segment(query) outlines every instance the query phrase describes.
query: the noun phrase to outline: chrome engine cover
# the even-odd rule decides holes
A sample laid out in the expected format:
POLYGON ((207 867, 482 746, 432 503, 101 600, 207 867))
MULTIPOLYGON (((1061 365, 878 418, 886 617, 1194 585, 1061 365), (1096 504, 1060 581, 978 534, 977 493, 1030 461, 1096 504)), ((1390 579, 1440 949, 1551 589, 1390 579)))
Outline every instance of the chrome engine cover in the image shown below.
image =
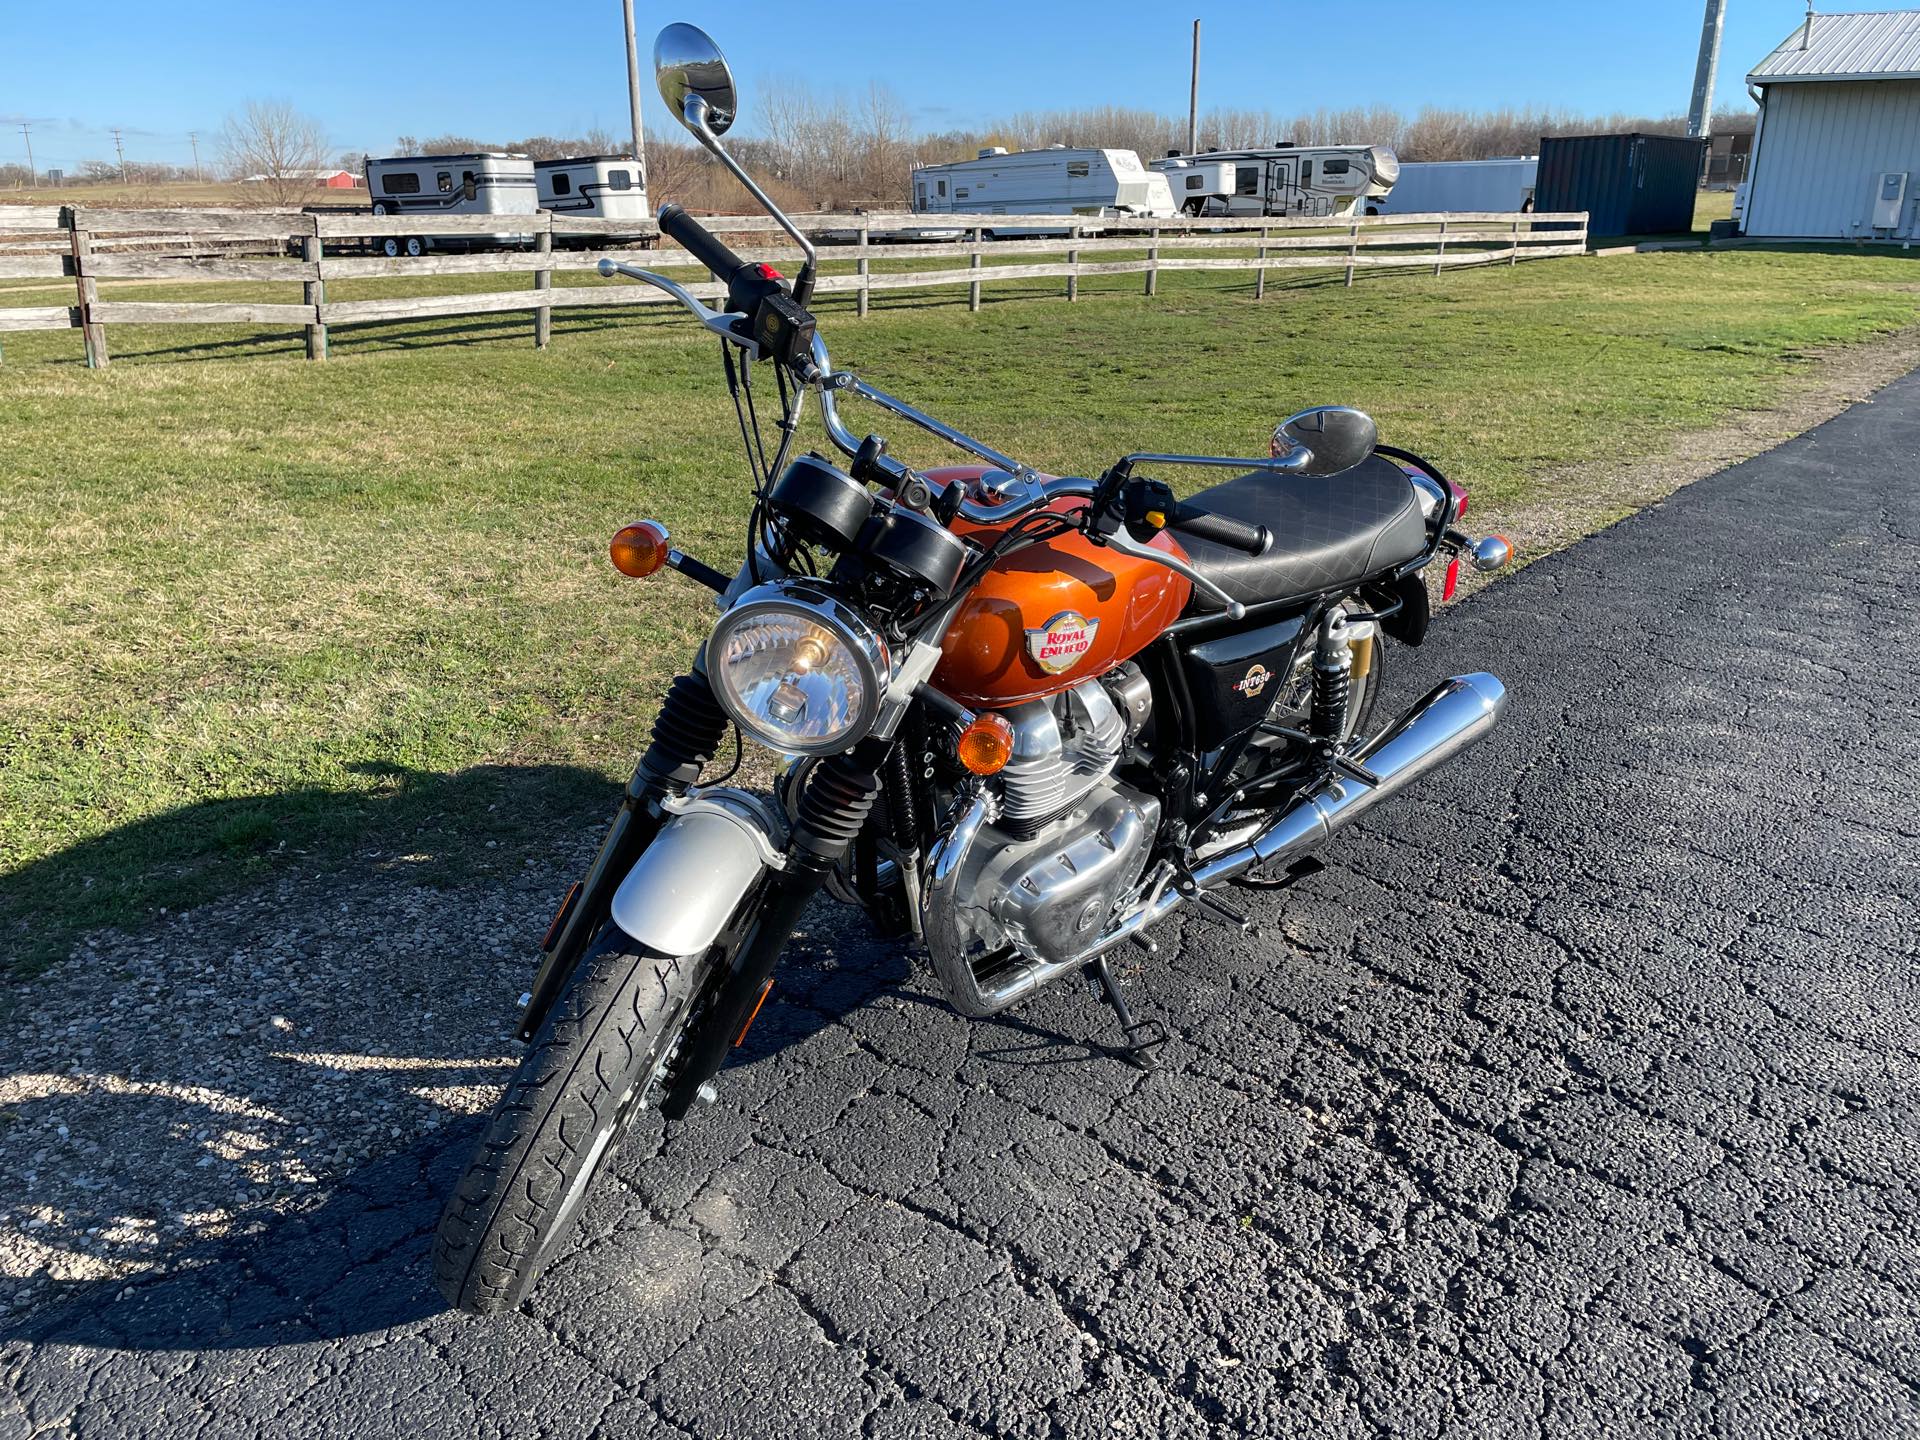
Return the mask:
POLYGON ((1023 956, 1044 966, 1069 963, 1099 939, 1114 911, 1127 899, 1143 872, 1160 819, 1159 799, 1115 782, 1103 781, 1078 804, 1031 835, 1017 835, 990 821, 969 835, 956 872, 928 895, 925 933, 936 967, 945 975, 951 966, 972 966, 1011 946, 1023 956))

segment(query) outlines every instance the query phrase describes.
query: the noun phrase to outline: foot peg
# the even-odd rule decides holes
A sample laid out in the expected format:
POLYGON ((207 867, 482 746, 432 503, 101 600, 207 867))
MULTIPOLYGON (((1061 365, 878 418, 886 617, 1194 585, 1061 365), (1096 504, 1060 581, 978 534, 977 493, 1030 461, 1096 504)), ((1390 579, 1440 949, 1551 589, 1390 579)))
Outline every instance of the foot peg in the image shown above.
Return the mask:
POLYGON ((1135 1021, 1104 954, 1087 963, 1086 972, 1095 992, 1109 1004, 1115 1013, 1124 1039, 1121 1045, 1106 1048, 1116 1051, 1143 1070, 1155 1069, 1156 1059, 1153 1052, 1170 1038, 1162 1022, 1154 1019, 1135 1021))

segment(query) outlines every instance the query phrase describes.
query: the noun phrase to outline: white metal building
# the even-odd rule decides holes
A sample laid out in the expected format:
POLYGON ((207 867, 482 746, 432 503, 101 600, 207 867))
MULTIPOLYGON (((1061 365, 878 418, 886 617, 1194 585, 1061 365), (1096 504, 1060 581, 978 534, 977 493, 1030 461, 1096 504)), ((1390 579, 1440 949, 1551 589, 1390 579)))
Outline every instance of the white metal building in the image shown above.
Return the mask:
POLYGON ((1920 11, 1811 15, 1749 74, 1747 83, 1759 93, 1761 109, 1744 209, 1744 229, 1749 236, 1906 241, 1920 239, 1920 11))

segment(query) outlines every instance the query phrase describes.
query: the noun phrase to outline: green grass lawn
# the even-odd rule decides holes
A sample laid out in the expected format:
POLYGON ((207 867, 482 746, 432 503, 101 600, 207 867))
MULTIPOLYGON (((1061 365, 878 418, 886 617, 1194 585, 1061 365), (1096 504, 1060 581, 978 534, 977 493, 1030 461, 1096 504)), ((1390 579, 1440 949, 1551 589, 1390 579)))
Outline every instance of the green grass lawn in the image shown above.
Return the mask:
MULTIPOLYGON (((299 339, 234 329, 114 327, 110 370, 85 371, 75 333, 6 335, 0 397, 0 957, 27 971, 61 955, 83 927, 137 924, 283 868, 399 865, 437 883, 551 854, 556 824, 576 835, 643 744, 657 693, 710 623, 711 601, 677 575, 625 582, 606 565, 604 539, 627 519, 660 516, 682 546, 726 569, 737 563, 748 485, 714 347, 674 314, 560 311, 549 351, 534 351, 525 315, 337 329, 329 364, 299 361, 299 339)), ((1899 329, 1920 320, 1920 269, 1893 256, 1709 252, 1557 261, 1440 276, 1367 277, 1353 289, 1299 276, 1257 302, 1240 274, 1163 275, 1158 299, 1138 298, 1139 277, 1085 280, 1080 304, 1041 296, 1060 282, 994 286, 977 316, 953 290, 931 305, 888 294, 864 321, 842 300, 823 307, 836 360, 1023 458, 1054 471, 1089 472, 1129 448, 1258 452, 1274 419, 1312 402, 1354 402, 1376 413, 1386 439, 1427 452, 1470 487, 1483 517, 1535 498, 1541 477, 1602 453, 1650 454, 1686 428, 1769 403, 1813 349, 1899 329)), ((951 455, 867 410, 850 421, 885 430, 907 460, 930 465, 951 455)), ((58 303, 9 286, 0 304, 58 303)), ((393 282, 364 282, 332 294, 376 293, 393 282)))

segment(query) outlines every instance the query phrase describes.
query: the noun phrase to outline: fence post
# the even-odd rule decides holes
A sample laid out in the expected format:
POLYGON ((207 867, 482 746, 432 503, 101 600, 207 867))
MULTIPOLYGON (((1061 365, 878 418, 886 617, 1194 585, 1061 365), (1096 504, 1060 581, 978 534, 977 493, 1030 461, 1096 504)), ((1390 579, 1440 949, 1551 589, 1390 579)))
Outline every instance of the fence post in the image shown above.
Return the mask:
MULTIPOLYGON (((982 265, 981 247, 983 243, 983 227, 975 226, 971 233, 970 270, 979 271, 982 265)), ((981 282, 977 278, 970 284, 969 311, 978 311, 981 307, 981 282)))
POLYGON ((306 326, 306 358, 311 361, 325 361, 328 357, 327 327, 320 319, 320 308, 325 302, 325 285, 320 276, 319 263, 323 255, 323 242, 317 234, 301 237, 301 254, 304 261, 315 266, 315 276, 305 281, 303 288, 303 303, 315 309, 314 321, 306 326))
POLYGON ((857 261, 858 290, 857 295, 857 316, 864 317, 868 315, 870 306, 870 271, 869 267, 870 221, 863 212, 859 229, 857 261))
MULTIPOLYGON (((534 272, 534 287, 537 295, 551 296, 553 276, 550 260, 552 248, 551 218, 547 224, 538 231, 535 238, 536 254, 548 258, 548 262, 534 272)), ((548 348, 551 337, 552 310, 550 304, 539 304, 534 313, 534 337, 537 349, 548 348)))
POLYGON ((1434 270, 1434 274, 1437 278, 1442 272, 1443 266, 1442 262, 1445 254, 1447 233, 1447 220, 1443 217, 1440 222, 1434 270))
POLYGON ((1517 213, 1513 218, 1511 248, 1509 258, 1510 269, 1516 264, 1519 251, 1520 223, 1520 218, 1517 213))
POLYGON ((1354 282, 1355 262, 1357 255, 1357 240, 1361 221, 1356 217, 1350 226, 1348 261, 1345 271, 1345 286, 1350 289, 1354 282))
POLYGON ((1269 228, 1263 225, 1260 231, 1261 244, 1257 248, 1256 279, 1256 299, 1263 299, 1266 286, 1266 267, 1267 251, 1266 242, 1269 236, 1269 228))
POLYGON ((1149 232, 1150 241, 1147 257, 1148 265, 1145 283, 1145 296, 1150 297, 1156 296, 1159 261, 1159 245, 1160 229, 1158 225, 1152 225, 1149 232))
MULTIPOLYGON (((1077 300, 1079 252, 1077 248, 1068 248, 1066 255, 1066 261, 1069 268, 1067 279, 1066 298, 1071 302, 1077 300)), ((1070 225, 1069 236, 1070 241, 1077 241, 1080 237, 1080 226, 1077 221, 1070 225)))
POLYGON ((93 308, 97 300, 97 285, 90 272, 91 249, 89 232, 78 228, 76 212, 69 210, 69 218, 71 251, 77 283, 78 299, 87 367, 93 369, 105 368, 109 362, 103 325, 93 321, 93 308))

